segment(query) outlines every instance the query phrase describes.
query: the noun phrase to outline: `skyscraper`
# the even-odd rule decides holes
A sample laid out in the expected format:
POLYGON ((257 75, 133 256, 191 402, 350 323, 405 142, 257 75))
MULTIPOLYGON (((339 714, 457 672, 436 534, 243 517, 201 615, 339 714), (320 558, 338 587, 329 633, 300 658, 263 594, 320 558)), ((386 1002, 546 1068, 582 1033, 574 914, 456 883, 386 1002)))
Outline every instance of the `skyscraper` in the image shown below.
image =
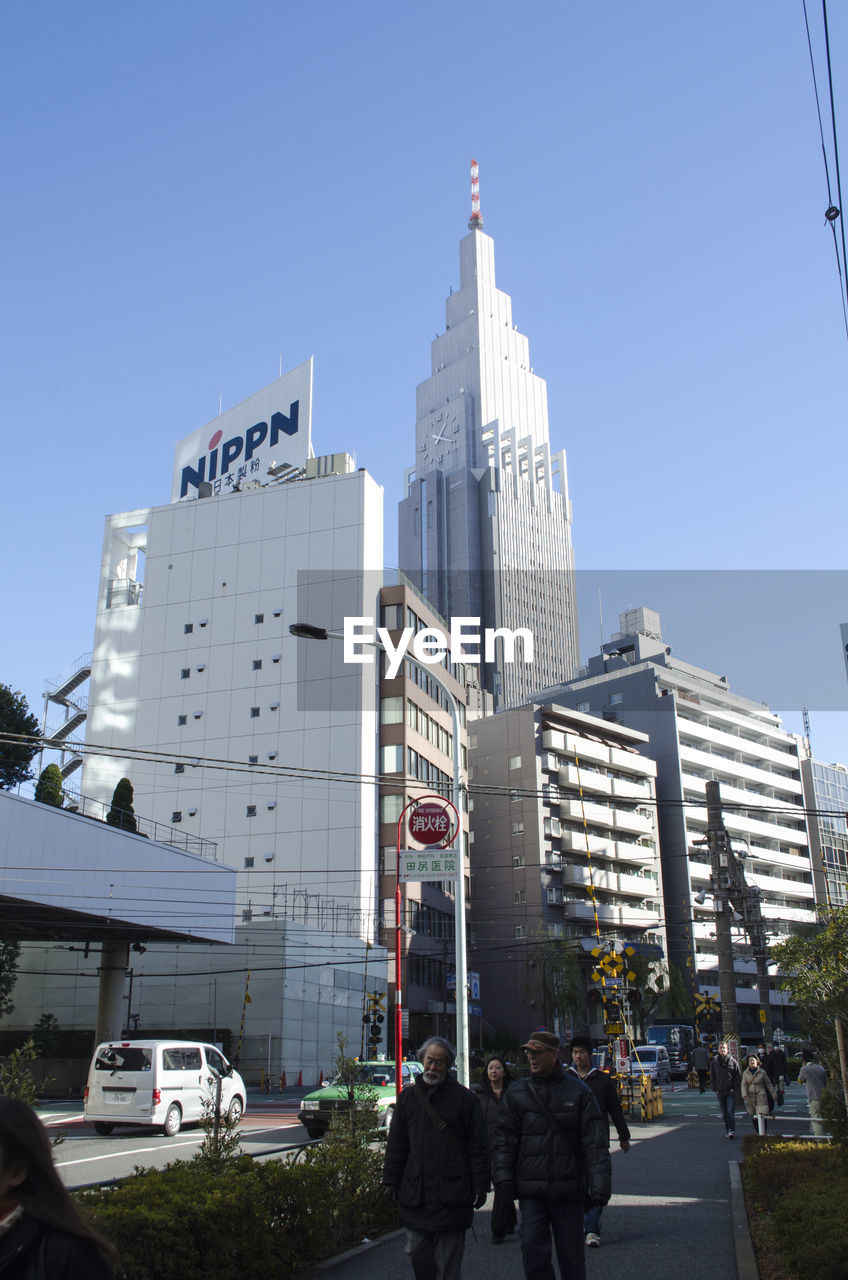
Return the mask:
POLYGON ((416 428, 416 465, 405 472, 406 497, 399 504, 399 565, 443 617, 480 617, 484 628, 529 629, 533 638, 533 661, 527 663, 519 641, 511 663, 508 646, 497 640, 493 661, 481 666, 481 683, 494 694, 496 708, 521 704, 534 692, 571 677, 579 663, 570 508, 564 451, 552 455, 549 437, 546 383, 532 371, 527 338, 513 325, 511 298, 495 286, 494 242, 483 230, 479 210, 473 206, 468 235, 460 242, 460 288, 446 299, 446 328, 431 344, 432 375, 417 387, 416 428))

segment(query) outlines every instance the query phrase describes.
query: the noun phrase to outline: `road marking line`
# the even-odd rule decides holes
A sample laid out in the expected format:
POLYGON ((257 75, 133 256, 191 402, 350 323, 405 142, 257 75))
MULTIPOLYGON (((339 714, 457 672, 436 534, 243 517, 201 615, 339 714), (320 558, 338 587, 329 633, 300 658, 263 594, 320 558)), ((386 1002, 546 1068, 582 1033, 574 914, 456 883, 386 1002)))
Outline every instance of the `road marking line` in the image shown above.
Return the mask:
MULTIPOLYGON (((199 1133, 196 1137, 179 1142, 170 1142, 151 1147, 127 1150, 122 1148, 93 1156, 70 1161, 56 1162, 57 1167, 62 1167, 126 1156, 130 1156, 157 1151, 169 1151, 173 1148, 203 1142, 203 1136, 199 1133)), ((280 1126, 270 1126, 261 1128, 244 1131, 245 1136, 266 1132, 272 1132, 280 1126)))

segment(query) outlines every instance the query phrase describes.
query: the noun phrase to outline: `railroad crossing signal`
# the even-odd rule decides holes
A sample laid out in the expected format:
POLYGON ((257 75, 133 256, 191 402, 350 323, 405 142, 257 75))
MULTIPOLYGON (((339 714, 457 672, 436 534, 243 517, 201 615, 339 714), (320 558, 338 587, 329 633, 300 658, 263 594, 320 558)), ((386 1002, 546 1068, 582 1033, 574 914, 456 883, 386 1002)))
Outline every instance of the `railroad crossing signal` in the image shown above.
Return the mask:
POLYGON ((629 983, 636 980, 636 973, 628 968, 625 974, 628 960, 635 954, 632 946, 627 946, 621 954, 617 953, 614 949, 608 949, 599 946, 593 949, 591 953, 596 962, 596 968, 590 975, 593 981, 599 982, 604 978, 617 980, 623 975, 629 983))
POLYGON ((376 1052, 377 1046, 382 1038, 382 1025, 385 1020, 385 1008, 386 994, 379 992, 367 993, 368 1010, 363 1014, 363 1022, 368 1028, 367 1036, 368 1048, 371 1052, 376 1052))
POLYGON ((720 1002, 718 998, 701 992, 696 992, 694 998, 696 1015, 702 1015, 709 1016, 720 1012, 720 1002))

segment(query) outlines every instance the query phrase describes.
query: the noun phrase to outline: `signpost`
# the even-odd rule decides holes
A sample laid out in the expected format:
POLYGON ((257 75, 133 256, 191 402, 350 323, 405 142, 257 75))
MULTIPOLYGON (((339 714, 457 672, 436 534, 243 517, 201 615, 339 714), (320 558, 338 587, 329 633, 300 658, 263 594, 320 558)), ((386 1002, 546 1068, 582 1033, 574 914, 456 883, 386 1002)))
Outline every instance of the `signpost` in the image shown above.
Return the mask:
POLYGON ((403 1025, 401 967, 402 963, 401 882, 458 880, 461 868, 461 854, 456 850, 448 848, 459 835, 460 821, 458 810, 453 803, 438 795, 426 795, 410 801, 401 812, 397 825, 395 909, 396 913, 395 1022, 396 1093, 399 1098, 402 1085, 402 1051, 403 1025), (425 847, 419 850, 401 850, 401 843, 405 821, 410 839, 425 847))

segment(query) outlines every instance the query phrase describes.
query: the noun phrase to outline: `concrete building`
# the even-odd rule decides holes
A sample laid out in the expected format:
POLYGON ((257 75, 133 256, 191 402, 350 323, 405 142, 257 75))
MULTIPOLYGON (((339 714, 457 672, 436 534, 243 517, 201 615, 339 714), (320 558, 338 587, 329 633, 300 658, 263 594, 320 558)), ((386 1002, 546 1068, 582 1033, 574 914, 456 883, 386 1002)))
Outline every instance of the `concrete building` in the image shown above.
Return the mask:
MULTIPOLYGON (((695 895, 709 888, 709 860, 706 848, 706 781, 719 781, 726 828, 737 846, 747 846, 746 878, 761 890, 761 911, 773 942, 815 920, 812 869, 805 818, 798 742, 765 705, 731 692, 725 678, 678 660, 662 639, 659 615, 648 609, 633 609, 620 616, 620 630, 570 683, 541 695, 648 735, 640 750, 657 762, 657 790, 666 922, 670 958, 686 973, 695 969, 698 989, 717 991, 717 962, 711 899, 699 904, 695 895)), ((736 925, 734 935, 740 1032, 756 1035, 758 995, 747 940, 736 925)), ((772 1015, 775 1026, 785 1025, 785 996, 771 991, 772 1015)))
POLYGON ((521 704, 537 690, 571 676, 579 663, 570 515, 565 452, 550 452, 546 384, 531 367, 528 341, 513 324, 511 298, 495 286, 494 241, 482 231, 482 220, 472 215, 468 235, 460 242, 460 287, 447 298, 445 330, 431 343, 431 374, 417 389, 415 446, 417 462, 405 474, 406 497, 399 503, 399 565, 444 618, 471 617, 483 619, 484 628, 529 629, 534 643, 533 663, 524 662, 526 651, 518 642, 519 661, 509 662, 509 648, 498 642, 492 660, 482 666, 482 686, 494 695, 497 708, 521 704))
MULTIPOLYGON (((451 799, 454 767, 453 719, 448 699, 428 675, 406 660, 395 679, 387 678, 383 660, 380 689, 380 862, 381 940, 389 955, 390 1005, 396 985, 395 965, 398 823, 406 806, 415 798, 430 795, 451 799)), ((401 883, 402 938, 401 955, 405 1043, 414 1048, 432 1033, 455 1038, 455 982, 450 990, 450 977, 455 971, 455 885, 449 882, 415 882, 401 883)), ((380 594, 382 623, 396 644, 402 628, 411 626, 415 632, 434 627, 445 629, 445 622, 409 583, 384 587, 380 594)), ((465 667, 446 659, 432 669, 455 698, 460 722, 459 762, 463 787, 467 777, 465 667)), ((468 810, 461 812, 465 902, 470 903, 471 883, 468 855, 468 810)), ((401 849, 409 844, 401 831, 401 849)))
MULTIPOLYGON (((292 638, 288 626, 301 619, 339 630, 348 616, 377 616, 383 564, 382 489, 344 453, 316 458, 311 441, 311 362, 307 362, 180 441, 176 447, 170 503, 107 517, 100 575, 79 801, 82 810, 109 802, 118 779, 131 778, 136 813, 149 824, 216 845, 219 862, 237 872, 235 950, 248 957, 257 927, 262 931, 263 971, 274 975, 247 1005, 247 1035, 253 1031, 258 1065, 314 1076, 331 1066, 339 1029, 359 1049, 365 988, 386 992, 385 952, 379 944, 380 895, 376 776, 378 771, 378 687, 372 668, 344 663, 341 644, 312 644, 292 638), (276 994, 294 990, 290 963, 293 930, 314 958, 302 954, 300 966, 348 975, 333 984, 332 999, 294 996, 281 1010, 276 994)), ((192 1011, 206 1027, 215 1008, 219 1031, 240 1022, 242 1007, 224 977, 229 966, 211 953, 192 952, 182 967, 153 945, 133 969, 133 1009, 141 1029, 182 1027, 192 1011), (190 999, 180 977, 191 971, 190 999)), ((81 986, 70 1003, 76 1020, 90 1016, 81 986)), ((244 993, 246 972, 234 984, 244 993)))
MULTIPOLYGON (((539 967, 546 963, 546 942, 569 939, 580 958, 589 988, 590 952, 601 943, 620 952, 625 944, 656 960, 666 949, 654 787, 655 763, 640 752, 647 746, 646 735, 551 702, 514 708, 473 722, 469 729, 469 778, 474 886, 472 901, 473 963, 479 974, 484 1015, 492 1027, 523 1035, 531 1023, 544 1023, 566 1033, 565 1012, 544 994, 548 984, 539 981, 539 967)), ((590 1004, 572 1012, 599 1039, 605 1034, 599 1007, 590 1004)))
POLYGON ((808 819, 810 847, 817 901, 821 904, 834 907, 844 907, 848 902, 848 770, 844 764, 837 763, 827 764, 812 758, 802 758, 801 768, 808 819))

